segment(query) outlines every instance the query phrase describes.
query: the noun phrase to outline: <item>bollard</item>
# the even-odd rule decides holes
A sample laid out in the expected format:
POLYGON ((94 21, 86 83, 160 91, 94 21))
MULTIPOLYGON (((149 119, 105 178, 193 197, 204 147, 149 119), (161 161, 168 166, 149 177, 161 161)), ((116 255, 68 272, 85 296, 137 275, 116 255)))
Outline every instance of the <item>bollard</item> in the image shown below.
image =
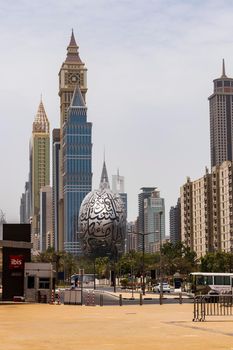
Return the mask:
POLYGON ((51 295, 51 297, 50 304, 54 304, 55 300, 54 295, 54 290, 52 290, 51 295))
POLYGON ((59 289, 57 300, 57 305, 61 305, 60 298, 60 293, 61 293, 59 289))
POLYGON ((103 294, 100 294, 100 306, 103 306, 103 294))
POLYGON ((182 304, 182 293, 179 293, 179 303, 182 304))
POLYGON ((161 292, 159 296, 160 305, 164 304, 163 303, 162 296, 161 292))
POLYGON ((119 297, 119 305, 122 306, 122 294, 120 294, 119 297))
POLYGON ((85 299, 85 306, 89 306, 89 291, 88 289, 87 295, 85 299))
POLYGON ((41 292, 39 291, 38 290, 37 295, 38 303, 41 303, 41 292))
POLYGON ((90 304, 91 306, 95 306, 95 293, 93 290, 91 297, 91 303, 90 304))
POLYGON ((143 303, 142 293, 140 293, 140 297, 139 302, 142 307, 143 303))

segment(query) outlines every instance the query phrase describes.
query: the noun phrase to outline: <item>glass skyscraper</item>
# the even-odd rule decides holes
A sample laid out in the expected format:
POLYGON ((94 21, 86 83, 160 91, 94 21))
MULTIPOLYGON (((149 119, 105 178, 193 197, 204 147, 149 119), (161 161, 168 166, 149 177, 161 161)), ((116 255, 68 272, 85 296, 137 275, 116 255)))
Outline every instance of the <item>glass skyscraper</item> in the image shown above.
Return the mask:
POLYGON ((74 254, 79 254, 81 253, 78 235, 78 218, 80 206, 86 194, 90 192, 92 188, 92 123, 87 122, 87 108, 82 94, 78 85, 77 85, 74 92, 72 100, 67 112, 67 117, 63 127, 63 145, 63 171, 64 221, 64 250, 74 254))

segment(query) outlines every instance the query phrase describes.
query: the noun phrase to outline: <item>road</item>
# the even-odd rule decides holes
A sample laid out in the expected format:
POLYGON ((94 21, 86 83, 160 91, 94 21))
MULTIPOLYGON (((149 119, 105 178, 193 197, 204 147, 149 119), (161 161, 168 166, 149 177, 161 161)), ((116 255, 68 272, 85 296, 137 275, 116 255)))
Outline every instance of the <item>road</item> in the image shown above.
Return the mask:
MULTIPOLYGON (((97 290, 89 289, 83 289, 83 296, 84 304, 88 305, 92 304, 105 306, 108 305, 119 305, 120 301, 119 295, 122 294, 122 305, 140 305, 140 292, 125 291, 119 290, 115 293, 110 288, 105 288, 103 289, 95 289, 97 290)), ((193 299, 189 298, 185 295, 182 295, 182 300, 180 299, 180 295, 176 293, 171 293, 169 294, 164 294, 163 298, 162 300, 163 304, 177 304, 181 303, 188 304, 193 303, 193 299)), ((159 294, 155 293, 146 293, 146 295, 142 297, 142 303, 146 305, 153 304, 160 304, 159 294)))

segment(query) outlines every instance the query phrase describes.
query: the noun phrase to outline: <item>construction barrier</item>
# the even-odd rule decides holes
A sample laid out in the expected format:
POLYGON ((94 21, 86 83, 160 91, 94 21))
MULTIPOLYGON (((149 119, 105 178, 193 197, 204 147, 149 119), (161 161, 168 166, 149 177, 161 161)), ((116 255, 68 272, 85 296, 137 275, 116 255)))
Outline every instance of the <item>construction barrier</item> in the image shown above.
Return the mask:
POLYGON ((90 291, 88 290, 85 300, 85 306, 96 306, 95 301, 95 293, 94 291, 90 291))
POLYGON ((82 305, 82 293, 81 289, 77 289, 79 290, 65 290, 64 293, 64 304, 67 305, 82 305))

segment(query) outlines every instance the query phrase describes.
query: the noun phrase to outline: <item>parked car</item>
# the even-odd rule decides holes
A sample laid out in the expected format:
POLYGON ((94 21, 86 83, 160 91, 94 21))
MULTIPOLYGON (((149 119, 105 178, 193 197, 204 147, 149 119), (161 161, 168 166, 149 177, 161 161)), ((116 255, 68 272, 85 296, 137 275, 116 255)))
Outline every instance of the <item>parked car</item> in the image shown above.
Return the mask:
MULTIPOLYGON (((163 282, 163 292, 165 293, 169 293, 171 292, 171 288, 169 284, 165 282, 163 282)), ((160 283, 156 285, 153 287, 153 292, 157 293, 156 292, 160 293, 160 288, 161 290, 160 285, 161 285, 160 283)))

